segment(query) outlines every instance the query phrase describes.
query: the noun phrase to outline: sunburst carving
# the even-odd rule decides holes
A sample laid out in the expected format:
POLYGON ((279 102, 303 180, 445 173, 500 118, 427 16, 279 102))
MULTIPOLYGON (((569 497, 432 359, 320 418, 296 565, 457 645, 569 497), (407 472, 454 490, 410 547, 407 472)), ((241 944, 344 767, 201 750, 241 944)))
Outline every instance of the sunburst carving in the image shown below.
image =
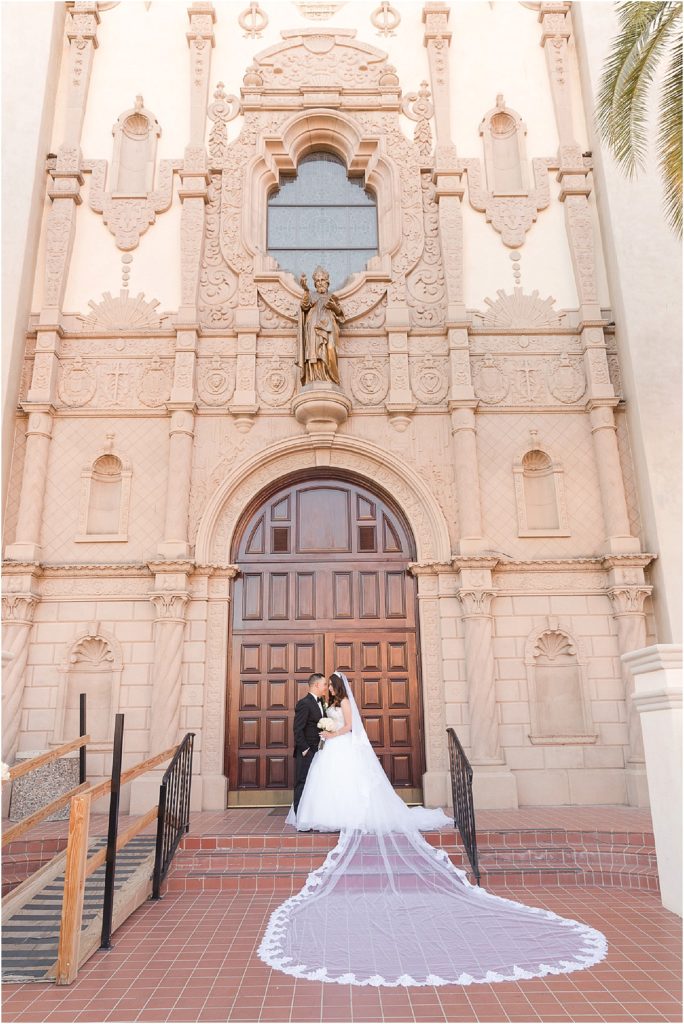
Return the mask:
POLYGON ((94 329, 128 331, 140 331, 158 329, 160 325, 160 318, 157 312, 158 300, 146 300, 142 291, 134 298, 123 288, 115 299, 109 292, 105 292, 100 303, 90 300, 88 304, 92 311, 87 317, 81 317, 85 329, 94 329))
POLYGON ((555 309, 555 300, 552 296, 542 300, 537 289, 530 294, 525 294, 521 288, 514 288, 513 294, 507 293, 502 289, 497 291, 498 299, 485 298, 485 305, 489 308, 483 317, 483 326, 504 329, 515 328, 531 328, 547 326, 561 326, 566 316, 555 309))
POLYGON ((576 654, 576 648, 568 636, 560 631, 553 630, 545 632, 540 636, 535 645, 533 653, 535 657, 543 657, 551 661, 553 661, 560 656, 572 656, 576 654))
POLYGON ((109 644, 103 637, 91 635, 83 638, 73 648, 70 659, 73 664, 85 664, 95 668, 110 664, 114 661, 114 656, 109 644))

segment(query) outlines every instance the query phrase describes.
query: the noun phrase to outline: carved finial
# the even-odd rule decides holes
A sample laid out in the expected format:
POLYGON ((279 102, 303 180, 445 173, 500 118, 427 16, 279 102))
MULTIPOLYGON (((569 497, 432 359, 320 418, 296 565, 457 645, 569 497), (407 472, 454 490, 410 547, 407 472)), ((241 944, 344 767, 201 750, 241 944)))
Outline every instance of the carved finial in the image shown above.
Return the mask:
POLYGON ((538 442, 539 431, 535 428, 531 428, 529 431, 531 441, 533 445, 536 445, 538 442))
POLYGON ((135 111, 142 111, 144 107, 143 96, 138 94, 135 99, 135 111))
POLYGON ((505 103, 503 94, 499 93, 496 97, 496 105, 497 109, 502 110, 505 108, 505 103))
POLYGON ((113 452, 115 436, 115 432, 107 432, 106 437, 105 450, 110 453, 113 452))
POLYGON ((213 95, 216 101, 223 100, 227 98, 224 90, 224 83, 221 81, 219 81, 213 95))

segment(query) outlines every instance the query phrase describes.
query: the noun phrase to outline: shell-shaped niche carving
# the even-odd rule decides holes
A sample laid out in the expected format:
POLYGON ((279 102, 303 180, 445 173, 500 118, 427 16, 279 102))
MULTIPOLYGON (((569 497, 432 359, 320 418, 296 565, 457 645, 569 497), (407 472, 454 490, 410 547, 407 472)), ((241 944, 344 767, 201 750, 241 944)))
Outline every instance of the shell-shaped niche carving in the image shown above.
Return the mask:
POLYGON ((76 643, 72 649, 69 661, 73 664, 86 665, 90 667, 100 667, 106 663, 113 663, 114 657, 110 644, 102 636, 86 636, 76 643))

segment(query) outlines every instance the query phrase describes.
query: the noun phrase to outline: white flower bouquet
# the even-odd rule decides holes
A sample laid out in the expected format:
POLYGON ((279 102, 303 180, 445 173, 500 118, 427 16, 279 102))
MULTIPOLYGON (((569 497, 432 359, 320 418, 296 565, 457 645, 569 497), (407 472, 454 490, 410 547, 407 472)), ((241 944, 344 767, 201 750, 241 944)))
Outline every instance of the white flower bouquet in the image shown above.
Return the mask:
POLYGON ((324 732, 332 733, 336 731, 336 726, 334 722, 330 719, 326 717, 322 717, 317 724, 319 731, 324 732))
POLYGON ((4 762, 0 762, 1 765, 0 776, 2 782, 10 782, 10 770, 8 765, 4 762))

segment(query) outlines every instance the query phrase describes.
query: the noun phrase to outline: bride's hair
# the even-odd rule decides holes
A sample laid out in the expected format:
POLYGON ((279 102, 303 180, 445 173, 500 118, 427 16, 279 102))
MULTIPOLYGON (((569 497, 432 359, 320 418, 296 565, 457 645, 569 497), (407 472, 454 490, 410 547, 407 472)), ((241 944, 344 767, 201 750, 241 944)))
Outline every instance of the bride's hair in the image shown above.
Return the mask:
POLYGON ((333 688, 333 695, 332 702, 334 706, 339 707, 342 701, 346 696, 346 692, 344 683, 340 676, 334 673, 329 678, 329 682, 333 688))

